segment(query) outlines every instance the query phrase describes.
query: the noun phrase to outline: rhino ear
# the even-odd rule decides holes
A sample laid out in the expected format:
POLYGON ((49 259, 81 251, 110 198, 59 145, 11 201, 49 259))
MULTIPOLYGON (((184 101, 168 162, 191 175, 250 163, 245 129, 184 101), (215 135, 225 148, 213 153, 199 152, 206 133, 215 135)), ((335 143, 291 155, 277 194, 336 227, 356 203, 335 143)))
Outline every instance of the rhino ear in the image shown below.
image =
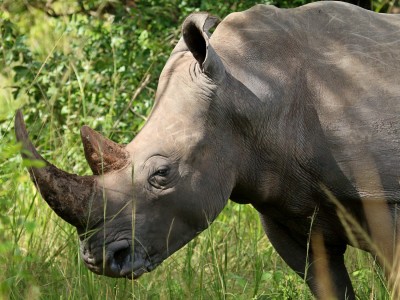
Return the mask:
POLYGON ((81 137, 83 144, 86 159, 95 176, 115 170, 117 170, 125 166, 129 161, 129 154, 124 147, 104 137, 99 133, 87 126, 83 126, 81 129, 81 137))
POLYGON ((225 73, 225 69, 221 60, 218 55, 212 47, 209 41, 210 34, 209 30, 219 22, 219 19, 206 13, 195 13, 188 16, 184 22, 182 28, 183 39, 187 47, 201 67, 202 71, 211 78, 218 81, 225 73))

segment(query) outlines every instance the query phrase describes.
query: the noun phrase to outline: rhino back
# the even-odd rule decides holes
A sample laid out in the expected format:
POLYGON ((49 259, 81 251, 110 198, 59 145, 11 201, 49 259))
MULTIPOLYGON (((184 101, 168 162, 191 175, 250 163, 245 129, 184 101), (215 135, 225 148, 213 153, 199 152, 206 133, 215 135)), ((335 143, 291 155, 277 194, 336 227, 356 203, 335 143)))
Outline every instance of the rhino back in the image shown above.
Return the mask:
POLYGON ((275 102, 287 106, 303 101, 304 105, 312 105, 318 117, 319 124, 332 154, 340 168, 349 179, 358 186, 360 192, 366 191, 375 197, 385 196, 390 199, 399 201, 400 153, 400 75, 400 16, 377 14, 348 4, 336 2, 318 2, 295 9, 285 10, 269 6, 259 5, 244 12, 231 14, 217 28, 212 37, 212 44, 221 57, 229 72, 244 84, 264 103, 266 113, 275 102))

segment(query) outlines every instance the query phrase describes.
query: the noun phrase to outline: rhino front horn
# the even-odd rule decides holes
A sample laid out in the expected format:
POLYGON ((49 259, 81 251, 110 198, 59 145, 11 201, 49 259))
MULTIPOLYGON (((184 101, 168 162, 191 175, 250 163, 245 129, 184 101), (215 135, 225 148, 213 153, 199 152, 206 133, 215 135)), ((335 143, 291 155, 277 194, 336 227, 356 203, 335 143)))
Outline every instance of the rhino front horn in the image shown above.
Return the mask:
POLYGON ((22 143, 22 149, 21 153, 24 158, 38 160, 44 162, 44 167, 39 168, 35 167, 29 167, 29 172, 32 180, 40 192, 42 196, 55 213, 67 222, 76 227, 83 229, 86 225, 89 212, 88 209, 91 197, 93 197, 95 189, 95 180, 94 176, 80 176, 68 173, 59 169, 44 159, 37 151, 29 139, 22 113, 18 109, 15 119, 15 131, 17 140, 22 143))

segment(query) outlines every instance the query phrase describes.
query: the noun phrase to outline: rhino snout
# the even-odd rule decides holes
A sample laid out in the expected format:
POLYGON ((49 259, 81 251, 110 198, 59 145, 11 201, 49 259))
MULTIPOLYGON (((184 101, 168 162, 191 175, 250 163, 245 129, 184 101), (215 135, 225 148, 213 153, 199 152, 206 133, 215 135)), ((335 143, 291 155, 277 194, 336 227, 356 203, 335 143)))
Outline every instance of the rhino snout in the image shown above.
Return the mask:
POLYGON ((84 262, 91 271, 97 274, 104 275, 111 277, 125 277, 131 279, 135 279, 141 276, 143 273, 148 272, 155 268, 155 266, 146 256, 141 254, 142 251, 134 251, 132 248, 130 243, 126 240, 113 242, 103 247, 99 247, 92 251, 87 245, 81 245, 81 256, 84 262))

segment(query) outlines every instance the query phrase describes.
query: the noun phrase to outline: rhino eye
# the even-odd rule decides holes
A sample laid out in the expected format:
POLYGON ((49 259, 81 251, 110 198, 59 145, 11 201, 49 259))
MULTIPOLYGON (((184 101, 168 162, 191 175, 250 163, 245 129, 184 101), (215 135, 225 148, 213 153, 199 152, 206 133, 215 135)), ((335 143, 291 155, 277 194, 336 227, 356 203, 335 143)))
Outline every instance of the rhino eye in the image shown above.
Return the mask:
POLYGON ((168 175, 169 173, 169 169, 165 167, 163 168, 162 168, 156 171, 153 176, 159 176, 164 177, 168 175))
POLYGON ((168 178, 167 178, 170 172, 170 169, 167 167, 163 167, 161 168, 160 168, 150 176, 149 181, 150 184, 154 187, 159 189, 169 183, 168 178))

